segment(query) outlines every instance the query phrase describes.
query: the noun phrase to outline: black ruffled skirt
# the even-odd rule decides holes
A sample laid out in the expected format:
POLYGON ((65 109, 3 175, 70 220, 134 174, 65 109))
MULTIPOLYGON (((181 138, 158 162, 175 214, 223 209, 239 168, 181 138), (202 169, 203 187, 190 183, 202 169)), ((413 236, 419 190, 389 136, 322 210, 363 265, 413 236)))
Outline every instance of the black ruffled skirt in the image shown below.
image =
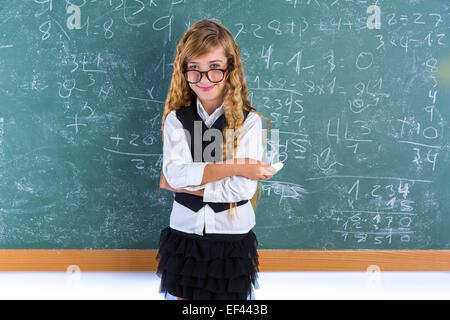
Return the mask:
POLYGON ((252 293, 254 288, 258 288, 257 279, 258 265, 257 240, 255 234, 251 231, 245 234, 206 234, 202 236, 194 234, 188 234, 168 227, 161 231, 157 260, 159 260, 157 274, 161 278, 160 293, 167 292, 174 296, 192 300, 245 300, 252 293))

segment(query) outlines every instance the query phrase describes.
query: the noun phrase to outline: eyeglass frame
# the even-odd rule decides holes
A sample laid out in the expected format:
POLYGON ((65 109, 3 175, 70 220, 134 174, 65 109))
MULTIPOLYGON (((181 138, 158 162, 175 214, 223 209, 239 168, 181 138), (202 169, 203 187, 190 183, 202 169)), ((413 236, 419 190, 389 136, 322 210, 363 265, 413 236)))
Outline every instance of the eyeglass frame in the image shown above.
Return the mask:
POLYGON ((228 67, 224 69, 216 68, 210 69, 206 71, 194 70, 190 70, 184 69, 183 72, 185 80, 189 83, 194 84, 200 82, 203 77, 203 74, 206 74, 206 78, 211 82, 214 83, 218 83, 222 81, 225 77, 225 72, 230 69, 230 66, 228 66, 228 67), (223 76, 221 80, 216 82, 215 82, 209 79, 208 72, 212 70, 218 70, 222 71, 223 76), (186 77, 186 75, 188 71, 193 71, 198 72, 200 73, 200 77, 199 81, 195 82, 189 82, 186 77))

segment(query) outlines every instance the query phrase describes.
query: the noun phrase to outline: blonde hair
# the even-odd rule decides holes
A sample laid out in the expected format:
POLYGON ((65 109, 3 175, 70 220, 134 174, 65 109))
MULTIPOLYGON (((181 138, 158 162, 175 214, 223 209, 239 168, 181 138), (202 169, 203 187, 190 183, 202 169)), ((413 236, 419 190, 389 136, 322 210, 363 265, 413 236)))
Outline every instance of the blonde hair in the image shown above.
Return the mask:
MULTIPOLYGON (((244 118, 243 109, 251 112, 255 112, 268 123, 268 128, 271 128, 270 120, 255 110, 247 108, 246 106, 252 107, 248 95, 248 90, 245 79, 243 66, 240 55, 240 50, 234 38, 227 28, 217 21, 204 19, 196 22, 187 30, 179 42, 176 48, 176 55, 173 65, 174 69, 163 112, 161 129, 164 133, 164 125, 166 117, 171 111, 190 106, 191 102, 195 100, 197 96, 185 80, 183 71, 188 61, 196 57, 206 54, 219 45, 223 46, 227 59, 229 72, 224 79, 225 83, 225 91, 224 98, 226 125, 223 131, 228 133, 226 129, 231 129, 238 133, 237 135, 231 135, 233 141, 227 141, 228 134, 224 135, 223 148, 222 146, 223 155, 222 159, 226 160, 227 150, 227 146, 233 150, 231 158, 235 156, 242 134, 241 129, 244 122, 244 118), (233 142, 233 148, 230 147, 233 142)), ((252 207, 256 210, 260 200, 261 186, 261 182, 258 180, 258 188, 251 200, 252 207)), ((230 204, 230 220, 233 216, 233 208, 237 209, 236 201, 230 204)), ((162 134, 162 140, 164 144, 164 134, 162 134)), ((160 188, 158 188, 158 197, 159 199, 160 188)))

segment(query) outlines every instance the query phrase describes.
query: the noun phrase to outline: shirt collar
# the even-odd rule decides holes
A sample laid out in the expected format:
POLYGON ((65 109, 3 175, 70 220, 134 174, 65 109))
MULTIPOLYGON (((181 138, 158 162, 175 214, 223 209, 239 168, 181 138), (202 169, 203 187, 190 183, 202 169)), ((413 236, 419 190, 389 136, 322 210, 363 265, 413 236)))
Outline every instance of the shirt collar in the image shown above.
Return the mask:
POLYGON ((197 98, 197 112, 202 119, 206 124, 211 123, 213 123, 224 111, 224 101, 220 107, 216 108, 216 110, 210 115, 206 112, 198 97, 197 98))

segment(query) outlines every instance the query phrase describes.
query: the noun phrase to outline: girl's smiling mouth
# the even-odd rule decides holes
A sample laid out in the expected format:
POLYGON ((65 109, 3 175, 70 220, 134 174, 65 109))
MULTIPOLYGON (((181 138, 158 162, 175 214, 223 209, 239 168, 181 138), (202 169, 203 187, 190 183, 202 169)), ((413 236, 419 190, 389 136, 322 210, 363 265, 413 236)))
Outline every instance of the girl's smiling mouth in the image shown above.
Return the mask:
POLYGON ((215 85, 211 85, 213 86, 206 87, 202 87, 198 86, 200 89, 204 91, 208 91, 212 89, 215 85))

